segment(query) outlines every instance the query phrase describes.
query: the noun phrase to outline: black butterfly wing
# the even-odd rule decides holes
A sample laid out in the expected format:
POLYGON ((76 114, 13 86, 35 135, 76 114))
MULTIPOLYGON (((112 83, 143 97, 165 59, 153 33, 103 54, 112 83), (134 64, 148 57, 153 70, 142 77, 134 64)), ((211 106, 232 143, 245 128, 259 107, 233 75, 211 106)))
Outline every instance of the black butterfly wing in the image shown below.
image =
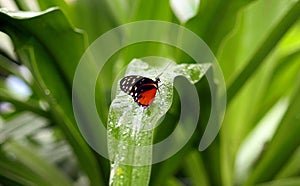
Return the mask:
POLYGON ((155 83, 153 84, 146 84, 141 86, 138 90, 133 96, 135 102, 137 102, 137 104, 141 106, 148 107, 153 101, 155 97, 157 89, 158 89, 156 84, 155 83))
POLYGON ((155 96, 156 92, 156 91, 158 88, 158 86, 156 82, 149 78, 144 77, 144 78, 137 82, 134 86, 132 90, 133 91, 129 94, 133 97, 134 101, 138 103, 138 105, 147 106, 148 106, 153 102, 150 100, 153 100, 155 96))
POLYGON ((156 92, 158 88, 157 81, 153 81, 152 79, 140 76, 135 75, 131 75, 123 78, 120 82, 120 86, 121 90, 133 97, 134 101, 138 103, 138 105, 142 106, 147 107, 151 104, 154 99, 156 92))
POLYGON ((120 80, 120 89, 124 92, 128 94, 133 90, 133 86, 142 79, 144 78, 144 77, 136 75, 130 75, 125 77, 120 80))

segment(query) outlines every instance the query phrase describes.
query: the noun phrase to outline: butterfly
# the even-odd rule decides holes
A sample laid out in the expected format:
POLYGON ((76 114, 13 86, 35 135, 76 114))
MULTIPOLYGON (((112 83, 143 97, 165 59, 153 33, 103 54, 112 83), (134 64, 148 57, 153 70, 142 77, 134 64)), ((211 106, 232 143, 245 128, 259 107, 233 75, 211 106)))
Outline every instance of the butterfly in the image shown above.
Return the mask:
POLYGON ((158 89, 158 82, 159 84, 160 80, 158 77, 153 80, 149 78, 137 75, 130 75, 125 77, 120 80, 120 89, 124 92, 133 97, 134 100, 138 105, 146 108, 150 106, 154 100, 158 89))

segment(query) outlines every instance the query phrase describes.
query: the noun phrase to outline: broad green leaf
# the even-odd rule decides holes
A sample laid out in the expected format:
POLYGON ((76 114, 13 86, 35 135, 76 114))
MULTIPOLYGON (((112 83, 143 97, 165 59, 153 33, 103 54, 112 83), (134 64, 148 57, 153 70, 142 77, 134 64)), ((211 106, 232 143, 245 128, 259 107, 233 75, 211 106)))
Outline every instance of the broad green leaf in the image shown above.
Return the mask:
MULTIPOLYGON (((111 170, 110 185, 128 184, 147 185, 150 179, 150 173, 152 161, 157 161, 152 159, 152 151, 153 135, 154 129, 158 122, 168 110, 172 103, 173 83, 175 76, 185 76, 192 84, 198 82, 206 72, 210 66, 210 64, 184 64, 176 65, 171 61, 167 61, 164 59, 157 59, 159 60, 157 64, 161 64, 156 69, 155 68, 140 60, 134 59, 129 65, 125 75, 135 74, 150 77, 157 71, 162 73, 160 78, 164 85, 159 87, 159 95, 156 96, 156 99, 150 107, 146 109, 138 106, 132 99, 132 97, 125 94, 118 89, 116 96, 111 105, 108 120, 108 148, 111 161, 111 170)), ((181 140, 187 138, 187 133, 188 129, 183 128, 175 134, 175 140, 181 140)))
POLYGON ((19 12, 12 13, 0 11, 0 16, 1 30, 9 34, 12 39, 18 55, 21 60, 30 70, 39 87, 43 97, 50 104, 50 111, 53 117, 52 119, 62 128, 78 159, 81 166, 85 171, 90 179, 91 184, 98 185, 102 183, 98 167, 94 155, 78 131, 72 110, 70 89, 73 78, 73 74, 80 57, 84 50, 85 44, 83 35, 73 29, 68 22, 60 10, 56 9, 52 9, 39 13, 25 12, 27 13, 19 12))
POLYGON ((7 12, 3 10, 0 13, 1 24, 2 24, 1 30, 11 35, 18 30, 18 34, 29 36, 27 39, 33 38, 43 44, 44 49, 50 56, 53 64, 57 65, 61 70, 69 86, 71 86, 76 66, 87 45, 86 39, 83 35, 83 32, 77 29, 74 29, 69 23, 61 11, 57 9, 50 9, 43 12, 7 12))

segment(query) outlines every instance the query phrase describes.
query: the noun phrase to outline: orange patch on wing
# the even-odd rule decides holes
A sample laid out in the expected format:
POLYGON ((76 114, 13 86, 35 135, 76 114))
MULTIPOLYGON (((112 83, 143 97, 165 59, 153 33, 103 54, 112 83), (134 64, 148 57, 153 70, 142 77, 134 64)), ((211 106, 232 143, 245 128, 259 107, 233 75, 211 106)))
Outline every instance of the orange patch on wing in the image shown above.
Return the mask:
POLYGON ((152 88, 154 89, 151 89, 142 93, 140 98, 138 100, 139 103, 144 106, 148 106, 151 105, 151 104, 154 100, 156 93, 157 89, 156 88, 152 88))

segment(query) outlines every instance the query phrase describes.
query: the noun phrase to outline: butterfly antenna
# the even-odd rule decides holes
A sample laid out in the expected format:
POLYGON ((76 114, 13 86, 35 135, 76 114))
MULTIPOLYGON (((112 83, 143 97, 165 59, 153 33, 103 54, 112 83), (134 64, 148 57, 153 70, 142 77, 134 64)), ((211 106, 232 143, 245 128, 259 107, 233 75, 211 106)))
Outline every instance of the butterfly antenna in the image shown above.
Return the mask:
POLYGON ((171 64, 173 62, 169 62, 160 74, 158 74, 156 78, 159 78, 166 70, 171 64))
MULTIPOLYGON (((159 78, 166 70, 171 64, 173 62, 169 62, 163 70, 155 79, 159 81, 160 82, 159 78)), ((161 84, 160 87, 165 86, 165 84, 161 84)), ((158 89, 157 89, 160 95, 160 91, 158 86, 158 89)))
MULTIPOLYGON (((160 79, 159 78, 166 70, 171 64, 173 62, 169 62, 160 74, 157 75, 155 79, 156 81, 160 82, 160 79)), ((163 86, 165 86, 165 84, 161 84, 158 88, 157 86, 157 90, 159 94, 159 95, 161 99, 161 94, 159 88, 163 86)))

